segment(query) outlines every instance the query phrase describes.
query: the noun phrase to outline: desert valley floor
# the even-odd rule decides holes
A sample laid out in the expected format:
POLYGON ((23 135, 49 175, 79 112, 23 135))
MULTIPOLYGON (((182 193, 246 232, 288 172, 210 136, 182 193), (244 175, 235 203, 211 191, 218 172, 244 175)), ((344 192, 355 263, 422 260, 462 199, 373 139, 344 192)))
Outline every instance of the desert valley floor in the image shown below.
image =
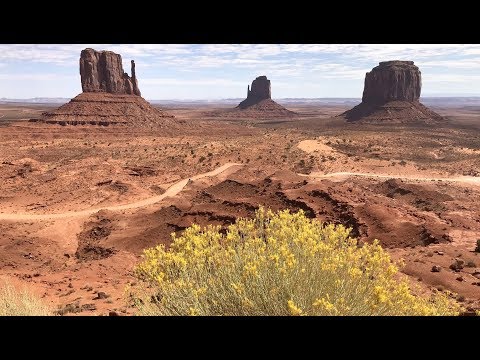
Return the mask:
POLYGON ((467 107, 460 108, 438 107, 433 109, 449 120, 444 126, 347 124, 335 116, 351 107, 340 105, 301 105, 288 107, 300 115, 290 119, 219 117, 220 109, 214 106, 173 106, 165 109, 176 117, 177 126, 170 128, 133 128, 125 126, 56 125, 28 122, 31 118, 48 109, 45 105, 0 105, 0 278, 27 285, 62 314, 97 315, 132 314, 133 310, 124 294, 126 286, 134 281, 131 268, 139 261, 142 250, 160 243, 169 244, 171 232, 180 232, 193 223, 227 225, 239 217, 249 217, 260 205, 273 209, 303 209, 309 217, 315 217, 329 223, 340 223, 352 228, 352 234, 365 242, 378 238, 395 259, 404 259, 403 273, 427 292, 433 289, 453 291, 467 309, 480 309, 480 254, 473 252, 480 234, 480 109, 467 107), (434 265, 442 267, 439 272, 431 272, 434 265))

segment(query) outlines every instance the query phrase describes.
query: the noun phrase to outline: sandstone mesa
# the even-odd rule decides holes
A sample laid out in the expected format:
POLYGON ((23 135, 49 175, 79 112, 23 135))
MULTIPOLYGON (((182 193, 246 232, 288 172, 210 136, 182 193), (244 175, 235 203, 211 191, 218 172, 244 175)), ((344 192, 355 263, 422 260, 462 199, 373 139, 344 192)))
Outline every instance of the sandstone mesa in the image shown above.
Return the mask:
POLYGON ((347 121, 355 122, 374 123, 416 123, 433 124, 442 122, 443 118, 419 102, 422 84, 420 71, 413 61, 404 61, 394 60, 381 62, 369 72, 366 73, 362 102, 350 110, 340 115, 345 117, 347 121))

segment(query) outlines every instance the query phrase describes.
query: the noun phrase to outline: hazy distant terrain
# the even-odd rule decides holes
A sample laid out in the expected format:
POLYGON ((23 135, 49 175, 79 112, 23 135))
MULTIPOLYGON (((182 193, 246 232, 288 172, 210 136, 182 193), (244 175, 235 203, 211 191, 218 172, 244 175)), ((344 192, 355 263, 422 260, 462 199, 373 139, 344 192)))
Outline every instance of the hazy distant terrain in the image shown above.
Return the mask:
MULTIPOLYGON (((344 105, 349 106, 357 104, 361 102, 361 98, 279 98, 274 100, 284 106, 292 104, 299 105, 344 105)), ((179 99, 147 100, 153 104, 161 104, 171 106, 184 106, 195 105, 208 106, 213 105, 217 106, 228 105, 237 106, 244 98, 228 98, 226 99, 213 99, 207 100, 197 99, 179 99)), ((419 100, 427 106, 438 107, 451 107, 480 106, 480 97, 423 97, 419 100)), ((40 98, 22 99, 18 99, 0 98, 0 104, 23 104, 50 105, 57 105, 67 103, 71 98, 48 98, 38 97, 40 98)))

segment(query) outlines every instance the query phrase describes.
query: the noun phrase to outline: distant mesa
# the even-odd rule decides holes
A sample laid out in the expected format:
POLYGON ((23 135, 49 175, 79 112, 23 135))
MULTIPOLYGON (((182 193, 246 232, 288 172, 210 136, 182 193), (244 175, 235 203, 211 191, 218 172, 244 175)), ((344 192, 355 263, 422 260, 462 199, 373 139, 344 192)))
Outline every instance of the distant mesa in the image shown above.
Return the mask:
POLYGON ((271 81, 267 79, 267 77, 263 75, 256 78, 252 83, 253 84, 247 86, 247 98, 234 108, 205 112, 204 116, 208 117, 223 118, 252 119, 268 119, 277 118, 296 117, 298 114, 285 108, 271 99, 271 81))
POLYGON ((271 99, 271 81, 265 76, 258 76, 252 83, 252 85, 247 87, 247 98, 240 103, 236 108, 225 111, 208 114, 211 116, 248 118, 268 118, 289 117, 293 117, 297 115, 296 113, 289 110, 280 105, 271 99))
POLYGON ((347 121, 353 122, 372 123, 416 123, 433 124, 445 121, 442 117, 419 102, 422 84, 420 71, 413 61, 403 61, 396 60, 381 62, 369 72, 366 73, 362 102, 350 110, 340 115, 345 117, 347 121))
POLYGON ((135 72, 135 62, 131 60, 131 76, 124 72, 121 55, 108 51, 98 51, 88 48, 81 51, 79 64, 82 89, 83 92, 64 105, 53 111, 43 113, 40 119, 34 119, 30 120, 47 123, 65 125, 129 125, 139 127, 148 127, 157 126, 166 127, 171 126, 175 123, 174 116, 169 114, 158 108, 154 107, 141 96, 135 72))
POLYGON ((250 86, 247 87, 247 98, 241 102, 238 106, 239 108, 244 109, 259 103, 263 100, 271 99, 271 84, 270 80, 268 80, 266 76, 260 76, 253 80, 250 91, 250 86))

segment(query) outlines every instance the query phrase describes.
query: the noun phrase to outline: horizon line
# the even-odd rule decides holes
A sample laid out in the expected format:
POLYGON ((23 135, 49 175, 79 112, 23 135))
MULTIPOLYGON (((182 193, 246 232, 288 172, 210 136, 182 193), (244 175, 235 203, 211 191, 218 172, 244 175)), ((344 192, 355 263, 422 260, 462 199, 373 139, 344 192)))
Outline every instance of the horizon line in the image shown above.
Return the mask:
MULTIPOLYGON (((150 101, 215 101, 240 100, 245 98, 243 97, 233 97, 229 98, 144 98, 145 100, 150 101)), ((285 100, 290 99, 294 100, 299 99, 311 100, 336 99, 344 99, 361 100, 363 97, 272 97, 272 99, 277 100, 285 100)), ((425 96, 420 96, 420 99, 425 98, 480 98, 480 94, 471 94, 473 95, 463 94, 456 95, 452 94, 430 94, 425 96)), ((0 101, 15 100, 25 100, 48 99, 72 99, 75 97, 47 97, 35 96, 37 97, 21 98, 17 98, 1 97, 0 101)))

